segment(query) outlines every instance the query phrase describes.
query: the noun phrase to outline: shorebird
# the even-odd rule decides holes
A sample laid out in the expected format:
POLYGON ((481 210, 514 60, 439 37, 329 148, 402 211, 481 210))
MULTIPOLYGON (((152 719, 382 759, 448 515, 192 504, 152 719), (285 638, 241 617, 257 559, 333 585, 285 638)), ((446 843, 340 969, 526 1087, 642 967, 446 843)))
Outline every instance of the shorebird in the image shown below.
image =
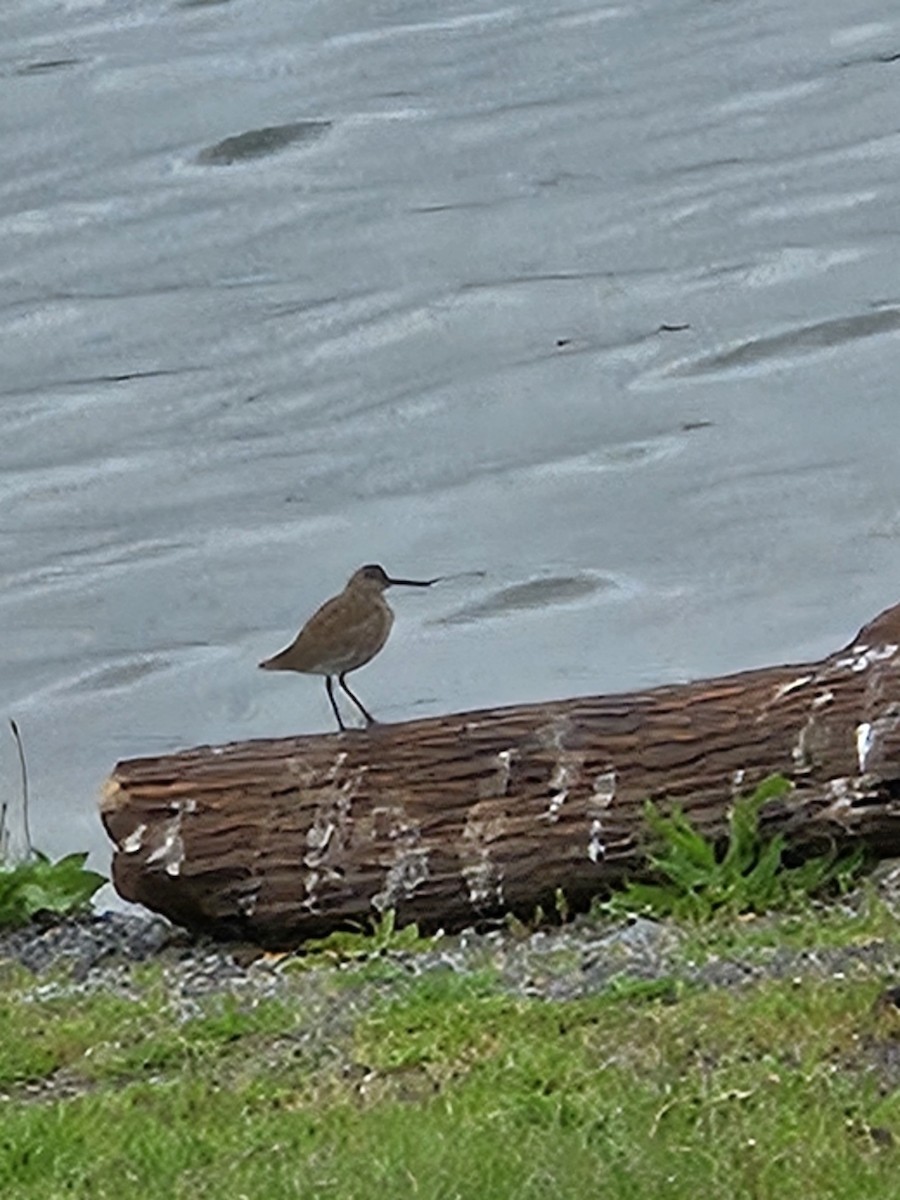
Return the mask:
POLYGON ((337 676, 340 686, 361 712, 368 726, 376 721, 346 683, 346 675, 367 663, 382 649, 390 632, 394 616, 383 595, 386 588, 393 585, 429 587, 440 577, 424 581, 391 578, 380 565, 370 564, 361 567, 352 575, 342 592, 325 602, 309 619, 289 646, 258 665, 264 670, 288 670, 324 676, 329 700, 340 730, 345 728, 334 694, 333 677, 337 676))

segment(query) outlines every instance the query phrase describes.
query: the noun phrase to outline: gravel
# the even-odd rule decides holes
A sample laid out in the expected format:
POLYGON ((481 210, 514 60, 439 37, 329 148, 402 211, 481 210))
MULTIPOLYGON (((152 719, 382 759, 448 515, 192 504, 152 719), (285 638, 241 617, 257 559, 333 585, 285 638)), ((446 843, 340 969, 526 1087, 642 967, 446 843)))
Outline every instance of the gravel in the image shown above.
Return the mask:
POLYGON ((0 960, 16 961, 36 974, 62 970, 67 972, 74 981, 83 981, 90 971, 102 964, 116 959, 134 962, 147 960, 169 946, 177 944, 180 935, 163 918, 133 916, 107 912, 77 917, 60 917, 48 914, 18 929, 0 932, 0 960))
MULTIPOLYGON (((883 978, 886 987, 900 977, 900 940, 873 939, 859 944, 799 949, 780 944, 737 954, 705 954, 701 962, 691 959, 687 931, 673 924, 640 918, 613 925, 584 917, 558 928, 516 933, 506 929, 483 932, 468 930, 416 951, 387 951, 379 957, 389 966, 384 979, 362 989, 367 995, 388 993, 401 980, 447 970, 461 976, 486 971, 511 995, 559 1000, 593 996, 609 988, 660 984, 734 988, 762 979, 863 976, 883 978)), ((57 991, 72 993, 110 986, 134 994, 133 965, 152 961, 160 964, 166 986, 187 1017, 208 994, 243 992, 272 995, 300 989, 306 999, 329 990, 335 971, 356 969, 363 960, 340 960, 323 970, 302 969, 295 955, 262 954, 258 949, 197 940, 160 918, 108 912, 72 918, 46 918, 14 931, 0 932, 0 961, 19 963, 33 973, 39 994, 57 991)), ((893 899, 898 880, 892 878, 881 890, 893 899)), ((851 915, 862 899, 843 901, 851 915)))

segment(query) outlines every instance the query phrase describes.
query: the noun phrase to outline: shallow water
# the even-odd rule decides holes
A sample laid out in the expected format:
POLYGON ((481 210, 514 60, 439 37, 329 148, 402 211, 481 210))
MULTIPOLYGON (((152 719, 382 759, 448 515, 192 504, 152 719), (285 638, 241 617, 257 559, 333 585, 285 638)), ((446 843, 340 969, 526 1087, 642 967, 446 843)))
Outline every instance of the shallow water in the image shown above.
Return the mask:
MULTIPOLYGON (((394 574, 460 576, 424 593, 397 593, 393 639, 354 687, 382 719, 648 685, 827 653, 900 594, 900 497, 897 486, 900 350, 900 15, 888 0, 757 0, 750 6, 692 0, 528 0, 493 7, 481 0, 153 3, 148 0, 6 0, 0 13, 0 64, 6 101, 0 114, 0 428, 0 674, 3 711, 19 719, 30 756, 35 840, 52 853, 91 846, 98 866, 109 858, 94 803, 115 760, 201 742, 326 729, 332 723, 321 681, 255 670, 362 561, 382 561, 394 574)), ((1 738, 0 779, 16 793, 15 747, 1 738)))

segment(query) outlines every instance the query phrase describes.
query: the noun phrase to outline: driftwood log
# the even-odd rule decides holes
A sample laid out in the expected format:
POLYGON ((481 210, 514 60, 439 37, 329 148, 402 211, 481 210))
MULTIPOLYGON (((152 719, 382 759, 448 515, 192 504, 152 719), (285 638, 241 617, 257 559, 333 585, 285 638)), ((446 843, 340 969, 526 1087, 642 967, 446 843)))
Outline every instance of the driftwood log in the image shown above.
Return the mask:
POLYGON ((775 771, 790 777, 796 788, 763 810, 764 829, 784 832, 799 854, 830 844, 865 844, 877 855, 900 854, 900 609, 898 604, 864 627, 850 646, 818 663, 755 670, 706 681, 645 691, 464 713, 346 733, 252 741, 118 763, 104 790, 101 816, 115 847, 112 876, 120 894, 197 931, 284 947, 394 908, 398 924, 417 921, 423 929, 451 929, 511 912, 530 915, 562 889, 574 909, 623 879, 647 873, 642 825, 644 800, 679 806, 710 836, 722 835, 732 799, 775 771))

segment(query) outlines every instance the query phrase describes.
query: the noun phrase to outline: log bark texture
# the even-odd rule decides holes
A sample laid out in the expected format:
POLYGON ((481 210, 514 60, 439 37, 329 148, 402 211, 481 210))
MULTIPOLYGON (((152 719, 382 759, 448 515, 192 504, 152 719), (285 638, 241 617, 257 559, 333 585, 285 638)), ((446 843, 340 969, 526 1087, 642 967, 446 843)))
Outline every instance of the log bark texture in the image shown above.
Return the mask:
POLYGON ((900 604, 866 625, 851 645, 821 662, 748 671, 727 677, 629 694, 590 697, 445 716, 363 731, 244 742, 119 763, 107 783, 100 811, 115 848, 112 877, 120 894, 196 931, 284 947, 394 908, 398 924, 416 920, 423 929, 454 928, 511 912, 529 915, 561 888, 574 908, 623 879, 647 874, 642 818, 645 799, 681 807, 709 836, 722 836, 732 799, 775 771, 792 778, 795 790, 763 811, 764 828, 784 832, 800 854, 827 843, 864 843, 877 855, 900 854, 900 604))

